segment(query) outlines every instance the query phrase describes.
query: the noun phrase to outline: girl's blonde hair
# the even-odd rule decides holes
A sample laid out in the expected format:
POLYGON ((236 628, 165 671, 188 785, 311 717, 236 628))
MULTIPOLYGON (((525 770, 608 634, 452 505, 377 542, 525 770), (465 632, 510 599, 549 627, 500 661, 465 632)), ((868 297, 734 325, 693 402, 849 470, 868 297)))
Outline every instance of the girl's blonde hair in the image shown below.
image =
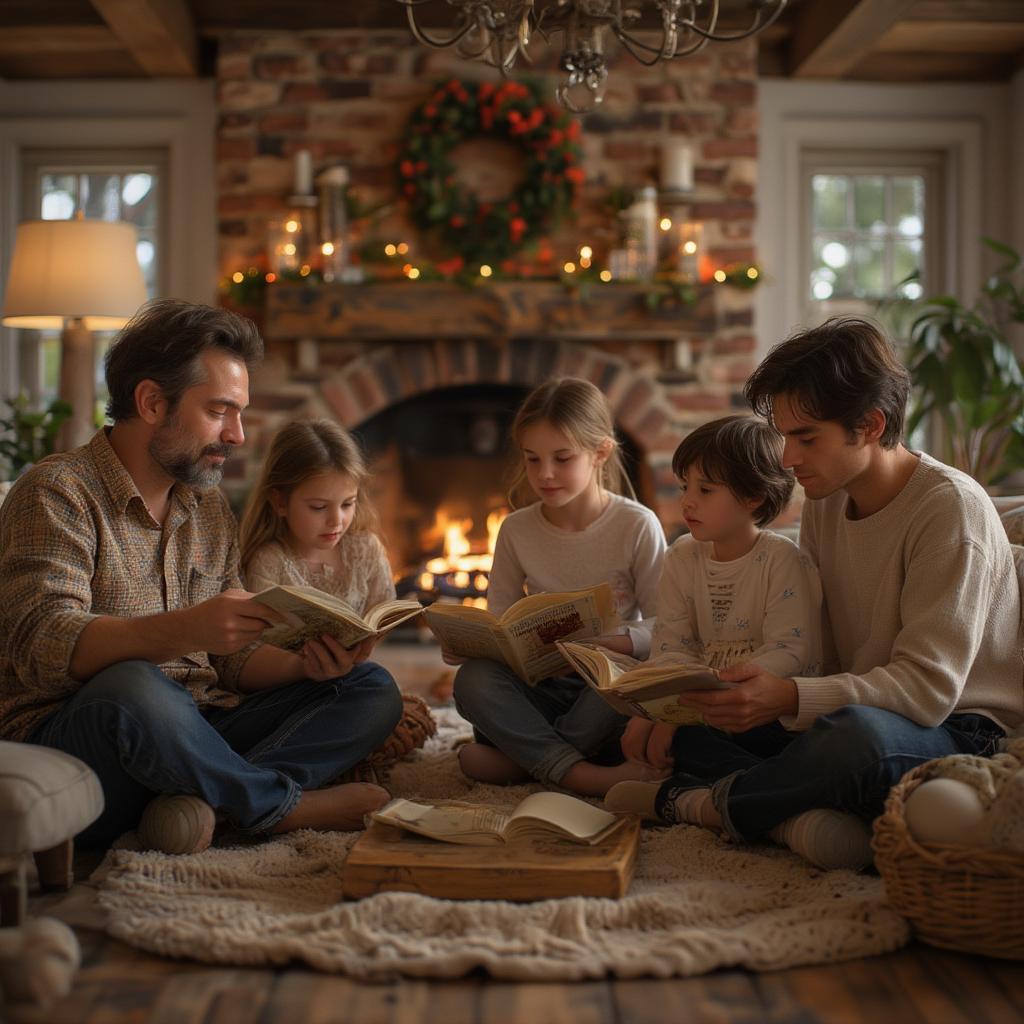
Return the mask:
POLYGON ((268 449, 259 477, 248 499, 240 527, 241 563, 244 571, 257 550, 271 541, 285 542, 288 531, 287 521, 276 513, 272 499, 275 490, 285 499, 295 487, 311 477, 328 472, 342 473, 350 478, 360 492, 350 531, 378 531, 376 512, 363 493, 363 486, 369 475, 363 454, 356 440, 336 422, 327 419, 292 422, 279 430, 268 449))
POLYGON ((612 443, 610 452, 600 468, 599 484, 606 490, 632 498, 636 497, 624 466, 611 412, 605 397, 595 385, 586 380, 573 377, 563 377, 550 380, 534 389, 523 402, 516 415, 511 428, 511 438, 519 451, 513 477, 508 490, 508 500, 514 509, 537 500, 528 484, 521 449, 521 437, 524 429, 544 420, 565 434, 576 447, 586 451, 595 452, 608 442, 612 443))

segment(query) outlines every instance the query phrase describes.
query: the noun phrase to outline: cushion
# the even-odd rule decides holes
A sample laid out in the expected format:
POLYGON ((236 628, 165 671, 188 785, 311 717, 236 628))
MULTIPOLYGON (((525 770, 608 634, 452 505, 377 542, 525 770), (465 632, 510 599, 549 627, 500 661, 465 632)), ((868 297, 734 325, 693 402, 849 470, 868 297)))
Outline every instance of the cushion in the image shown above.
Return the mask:
POLYGON ((1000 518, 1011 544, 1024 544, 1024 505, 1002 512, 1000 518))
POLYGON ((0 819, 5 825, 0 831, 0 857, 10 857, 49 849, 73 837, 98 817, 105 806, 102 789, 97 775, 79 759, 56 749, 31 744, 0 741, 0 819))

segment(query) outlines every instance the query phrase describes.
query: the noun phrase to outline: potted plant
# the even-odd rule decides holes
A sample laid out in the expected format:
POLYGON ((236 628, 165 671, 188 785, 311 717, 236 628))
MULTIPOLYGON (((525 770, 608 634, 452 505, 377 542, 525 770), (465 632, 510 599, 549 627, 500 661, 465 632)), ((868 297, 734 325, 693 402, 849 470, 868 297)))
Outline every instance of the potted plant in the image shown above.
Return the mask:
POLYGON ((4 464, 0 479, 13 480, 32 464, 55 450, 59 430, 72 411, 68 403, 58 399, 51 402, 43 409, 35 410, 31 407, 28 395, 22 392, 15 398, 6 401, 10 411, 6 416, 0 417, 0 456, 4 464))
POLYGON ((987 280, 977 301, 970 308, 952 296, 933 297, 918 306, 908 332, 907 363, 914 386, 914 402, 907 424, 908 435, 927 419, 932 427, 942 460, 971 475, 987 489, 1024 465, 1024 372, 1005 331, 1011 323, 1024 323, 1024 285, 1021 281, 1022 258, 1013 248, 986 238, 984 243, 1006 260, 987 280))

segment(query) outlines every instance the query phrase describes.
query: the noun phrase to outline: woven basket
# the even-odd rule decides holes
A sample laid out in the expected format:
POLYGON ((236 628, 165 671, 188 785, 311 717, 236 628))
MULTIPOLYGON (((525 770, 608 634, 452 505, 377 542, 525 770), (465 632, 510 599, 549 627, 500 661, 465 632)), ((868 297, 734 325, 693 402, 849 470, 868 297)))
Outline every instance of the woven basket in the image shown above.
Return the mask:
POLYGON ((1008 959, 1024 959, 1024 854, 958 845, 919 843, 911 836, 904 820, 904 802, 919 784, 931 777, 932 763, 928 761, 907 773, 889 793, 883 814, 874 822, 873 846, 876 867, 883 878, 890 903, 910 921, 918 938, 932 946, 1008 959))

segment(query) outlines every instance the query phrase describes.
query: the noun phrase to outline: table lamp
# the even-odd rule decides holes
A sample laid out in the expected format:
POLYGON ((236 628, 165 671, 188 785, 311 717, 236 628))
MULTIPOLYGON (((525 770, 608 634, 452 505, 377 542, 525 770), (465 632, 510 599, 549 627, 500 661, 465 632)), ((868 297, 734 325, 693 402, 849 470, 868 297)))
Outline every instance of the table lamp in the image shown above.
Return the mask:
POLYGON ((119 330, 147 299, 146 287, 136 255, 136 229, 128 223, 83 219, 80 213, 75 219, 27 221, 18 226, 0 323, 13 328, 61 329, 61 355, 59 396, 72 406, 72 414, 61 429, 60 448, 68 449, 87 442, 94 431, 95 383, 93 330, 119 330))

